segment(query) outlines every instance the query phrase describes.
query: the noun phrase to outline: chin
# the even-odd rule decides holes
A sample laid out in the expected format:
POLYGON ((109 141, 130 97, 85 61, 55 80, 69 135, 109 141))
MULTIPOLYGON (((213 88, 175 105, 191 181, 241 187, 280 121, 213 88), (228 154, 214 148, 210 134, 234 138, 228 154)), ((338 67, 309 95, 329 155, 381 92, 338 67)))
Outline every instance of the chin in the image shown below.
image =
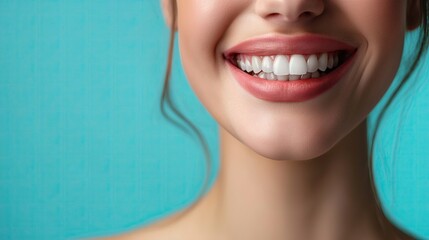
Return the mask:
POLYGON ((248 148, 257 154, 267 159, 281 161, 304 161, 314 159, 328 152, 338 141, 335 141, 336 137, 331 134, 327 135, 316 132, 313 134, 309 134, 305 135, 301 133, 299 137, 288 137, 279 135, 278 133, 274 134, 268 133, 263 134, 255 132, 249 132, 248 130, 247 134, 243 134, 235 137, 248 148))

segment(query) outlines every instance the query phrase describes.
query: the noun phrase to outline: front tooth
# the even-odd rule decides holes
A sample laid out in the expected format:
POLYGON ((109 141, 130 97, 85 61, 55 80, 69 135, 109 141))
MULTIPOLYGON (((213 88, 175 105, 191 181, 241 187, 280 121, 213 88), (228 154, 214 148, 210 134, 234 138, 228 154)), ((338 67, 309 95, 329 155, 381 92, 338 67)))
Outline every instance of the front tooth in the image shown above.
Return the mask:
POLYGON ((258 75, 259 78, 261 78, 265 79, 266 78, 266 74, 264 72, 260 72, 258 75))
POLYGON ((319 58, 319 70, 324 71, 326 70, 328 62, 328 57, 327 53, 323 53, 319 58))
POLYGON ((310 56, 307 61, 307 64, 308 72, 316 72, 318 69, 319 63, 316 55, 310 55, 310 56))
POLYGON ((291 75, 299 75, 306 74, 307 72, 307 63, 304 56, 299 54, 291 55, 289 67, 289 71, 291 75))
POLYGON ((272 57, 266 56, 265 56, 262 61, 262 71, 266 72, 264 73, 269 73, 273 72, 273 62, 271 58, 272 57))
POLYGON ((252 58, 252 64, 253 70, 255 73, 259 73, 262 69, 262 61, 260 57, 254 56, 252 58))
POLYGON ((246 71, 248 72, 252 72, 253 68, 252 69, 252 64, 250 62, 249 57, 246 57, 245 60, 246 71))
POLYGON ((273 63, 273 70, 274 74, 279 75, 289 75, 289 62, 286 56, 282 55, 277 55, 273 63))
POLYGON ((328 62, 327 67, 330 69, 332 69, 334 65, 334 61, 333 56, 334 55, 330 54, 328 56, 328 62))

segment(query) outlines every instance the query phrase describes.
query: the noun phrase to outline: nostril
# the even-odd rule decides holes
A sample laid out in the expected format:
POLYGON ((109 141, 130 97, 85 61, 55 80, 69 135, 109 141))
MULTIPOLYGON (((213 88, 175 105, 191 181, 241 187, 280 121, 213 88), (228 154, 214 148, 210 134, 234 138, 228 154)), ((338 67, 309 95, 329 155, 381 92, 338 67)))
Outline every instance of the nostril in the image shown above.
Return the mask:
POLYGON ((306 12, 301 13, 301 17, 303 18, 307 18, 315 16, 315 14, 311 12, 308 11, 306 12))
POLYGON ((284 18, 284 16, 282 14, 278 13, 270 13, 272 14, 268 14, 266 17, 266 19, 279 20, 285 19, 284 18))
POLYGON ((271 13, 265 16, 266 19, 272 21, 295 21, 299 19, 305 20, 303 19, 309 19, 315 16, 314 12, 306 11, 301 13, 300 14, 295 16, 282 14, 280 13, 271 13))
POLYGON ((324 0, 313 0, 309 1, 293 0, 257 0, 255 6, 255 13, 264 19, 276 22, 285 23, 289 23, 301 21, 301 20, 306 21, 316 17, 324 13, 325 5, 324 0))

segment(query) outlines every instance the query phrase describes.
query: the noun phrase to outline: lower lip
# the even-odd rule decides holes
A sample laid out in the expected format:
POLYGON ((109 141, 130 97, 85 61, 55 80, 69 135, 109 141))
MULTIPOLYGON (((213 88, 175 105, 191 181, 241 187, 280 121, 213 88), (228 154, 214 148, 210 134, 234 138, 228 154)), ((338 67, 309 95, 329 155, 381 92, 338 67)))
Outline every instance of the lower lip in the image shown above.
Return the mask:
POLYGON ((230 62, 226 60, 235 78, 244 89, 257 98, 274 102, 302 102, 316 97, 327 91, 335 85, 345 74, 352 64, 355 54, 352 55, 341 65, 333 71, 321 77, 301 80, 288 81, 268 80, 252 76, 240 70, 230 62))

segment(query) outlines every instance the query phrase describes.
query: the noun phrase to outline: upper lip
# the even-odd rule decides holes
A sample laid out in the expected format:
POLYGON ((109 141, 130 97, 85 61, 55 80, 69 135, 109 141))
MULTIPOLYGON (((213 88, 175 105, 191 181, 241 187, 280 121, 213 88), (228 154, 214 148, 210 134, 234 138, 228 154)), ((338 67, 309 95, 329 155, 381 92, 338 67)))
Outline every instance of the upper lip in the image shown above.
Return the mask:
POLYGON ((352 52, 357 48, 349 43, 327 36, 314 34, 308 34, 291 36, 278 34, 280 35, 269 35, 252 38, 239 43, 223 52, 226 59, 231 59, 234 55, 239 54, 262 56, 277 55, 288 55, 299 54, 306 55, 339 51, 352 52))

